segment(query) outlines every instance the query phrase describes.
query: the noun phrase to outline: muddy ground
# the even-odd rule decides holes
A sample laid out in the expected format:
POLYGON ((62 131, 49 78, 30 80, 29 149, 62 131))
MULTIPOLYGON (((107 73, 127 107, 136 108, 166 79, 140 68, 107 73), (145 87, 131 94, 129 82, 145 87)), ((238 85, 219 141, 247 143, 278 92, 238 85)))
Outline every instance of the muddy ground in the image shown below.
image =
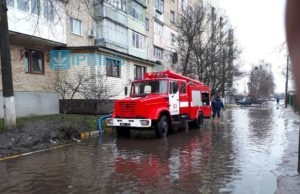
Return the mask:
POLYGON ((9 130, 0 133, 0 158, 13 155, 18 154, 44 149, 64 143, 75 142, 80 138, 80 132, 83 131, 84 127, 83 123, 67 121, 57 122, 41 120, 24 124, 24 126, 18 128, 13 130, 9 130))

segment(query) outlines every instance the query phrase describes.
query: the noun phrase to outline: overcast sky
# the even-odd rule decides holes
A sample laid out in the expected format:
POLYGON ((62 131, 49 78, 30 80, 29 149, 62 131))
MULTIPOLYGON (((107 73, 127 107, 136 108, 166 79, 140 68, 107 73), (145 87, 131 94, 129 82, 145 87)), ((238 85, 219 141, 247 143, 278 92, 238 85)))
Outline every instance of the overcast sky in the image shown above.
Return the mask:
MULTIPOLYGON (((232 25, 235 30, 235 34, 239 44, 243 52, 242 56, 243 70, 250 70, 252 65, 256 64, 261 58, 272 64, 273 71, 276 83, 276 92, 284 92, 285 83, 284 78, 280 73, 284 67, 286 62, 285 56, 286 51, 281 51, 280 47, 285 40, 284 21, 285 0, 219 0, 219 6, 225 10, 225 14, 229 16, 232 25)), ((242 85, 245 85, 248 81, 244 80, 242 85)), ((245 86, 241 86, 239 87, 245 88, 245 86)))

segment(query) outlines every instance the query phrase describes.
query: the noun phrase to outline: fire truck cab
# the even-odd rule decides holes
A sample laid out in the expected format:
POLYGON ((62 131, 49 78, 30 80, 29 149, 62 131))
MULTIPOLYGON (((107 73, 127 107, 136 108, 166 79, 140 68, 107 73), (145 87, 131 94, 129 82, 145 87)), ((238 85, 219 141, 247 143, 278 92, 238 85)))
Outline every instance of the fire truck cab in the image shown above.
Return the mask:
POLYGON ((136 80, 132 82, 130 96, 119 100, 115 101, 114 110, 111 118, 106 120, 106 124, 109 126, 116 127, 117 135, 130 135, 130 129, 134 128, 143 129, 151 129, 155 130, 155 134, 159 138, 163 137, 173 130, 175 125, 178 124, 189 123, 189 126, 196 128, 200 128, 203 122, 203 118, 207 118, 211 117, 210 94, 210 88, 201 82, 173 72, 167 69, 166 71, 145 73, 145 78, 142 80, 136 80))

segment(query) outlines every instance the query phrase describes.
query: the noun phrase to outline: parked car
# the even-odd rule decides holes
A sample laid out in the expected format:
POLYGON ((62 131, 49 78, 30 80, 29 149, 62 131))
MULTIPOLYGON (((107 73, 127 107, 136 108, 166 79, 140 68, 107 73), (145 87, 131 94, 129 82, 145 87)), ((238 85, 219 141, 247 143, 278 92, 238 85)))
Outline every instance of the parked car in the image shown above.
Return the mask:
POLYGON ((239 100, 235 103, 239 105, 250 106, 253 102, 253 100, 251 99, 241 99, 243 100, 239 100))

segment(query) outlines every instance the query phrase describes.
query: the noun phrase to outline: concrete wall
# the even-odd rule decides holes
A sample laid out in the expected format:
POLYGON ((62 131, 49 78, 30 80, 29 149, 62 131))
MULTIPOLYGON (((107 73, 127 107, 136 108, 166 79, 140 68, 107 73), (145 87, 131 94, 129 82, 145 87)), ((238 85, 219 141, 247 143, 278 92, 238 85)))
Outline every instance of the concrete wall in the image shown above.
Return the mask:
POLYGON ((89 6, 84 2, 80 0, 73 0, 71 1, 67 1, 69 2, 66 7, 66 35, 67 45, 70 46, 93 46, 94 44, 94 36, 91 36, 91 31, 92 29, 95 34, 96 30, 96 25, 92 17, 93 15, 93 11, 94 9, 90 6, 89 6), (70 28, 71 24, 70 23, 70 19, 71 17, 81 21, 81 33, 80 35, 72 33, 70 28))
MULTIPOLYGON (((15 101, 16 113, 17 117, 20 117, 36 115, 41 115, 58 114, 59 112, 59 103, 58 94, 54 92, 14 92, 15 101)), ((3 94, 1 90, 0 93, 0 117, 2 118, 4 117, 3 108, 3 94)))

